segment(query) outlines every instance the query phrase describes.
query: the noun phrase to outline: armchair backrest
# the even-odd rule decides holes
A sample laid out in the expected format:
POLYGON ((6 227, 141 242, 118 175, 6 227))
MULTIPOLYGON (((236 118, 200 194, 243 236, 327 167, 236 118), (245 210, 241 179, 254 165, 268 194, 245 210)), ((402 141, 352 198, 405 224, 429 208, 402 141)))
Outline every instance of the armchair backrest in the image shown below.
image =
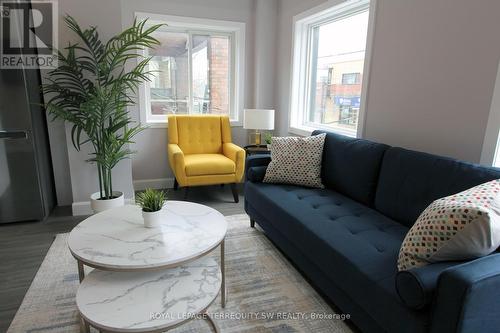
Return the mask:
POLYGON ((225 116, 207 115, 172 115, 168 117, 168 139, 169 143, 178 144, 184 154, 222 153, 222 143, 232 143, 229 117, 225 116))

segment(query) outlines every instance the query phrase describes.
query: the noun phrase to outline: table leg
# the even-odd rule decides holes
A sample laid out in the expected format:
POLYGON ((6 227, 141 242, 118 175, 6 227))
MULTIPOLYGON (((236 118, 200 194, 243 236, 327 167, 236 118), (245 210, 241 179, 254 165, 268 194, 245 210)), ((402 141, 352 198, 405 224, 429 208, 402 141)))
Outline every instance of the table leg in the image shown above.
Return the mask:
POLYGON ((225 240, 222 240, 220 247, 221 249, 221 271, 222 275, 221 292, 221 304, 222 308, 225 308, 226 302, 226 290, 225 271, 225 240))
POLYGON ((219 327, 218 326, 208 314, 207 313, 204 317, 210 324, 212 328, 215 333, 220 333, 219 327))
POLYGON ((90 326, 80 315, 81 328, 81 332, 86 333, 90 333, 90 326))
POLYGON ((78 270, 79 279, 80 283, 82 282, 85 276, 84 268, 83 263, 79 260, 77 260, 78 270))

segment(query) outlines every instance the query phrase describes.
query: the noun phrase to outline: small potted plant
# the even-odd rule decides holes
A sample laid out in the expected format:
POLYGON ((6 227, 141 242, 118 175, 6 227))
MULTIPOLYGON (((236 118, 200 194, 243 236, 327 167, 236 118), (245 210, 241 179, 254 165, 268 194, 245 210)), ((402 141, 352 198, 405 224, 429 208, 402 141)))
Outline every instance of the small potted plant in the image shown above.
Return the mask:
POLYGON ((270 150, 271 148, 272 138, 272 134, 270 133, 266 133, 264 137, 264 142, 265 140, 268 149, 270 150))
POLYGON ((136 202, 142 209, 142 214, 144 222, 144 227, 151 228, 157 226, 161 224, 161 210, 166 200, 166 195, 164 191, 160 191, 151 189, 146 189, 145 191, 137 194, 136 197, 136 202))

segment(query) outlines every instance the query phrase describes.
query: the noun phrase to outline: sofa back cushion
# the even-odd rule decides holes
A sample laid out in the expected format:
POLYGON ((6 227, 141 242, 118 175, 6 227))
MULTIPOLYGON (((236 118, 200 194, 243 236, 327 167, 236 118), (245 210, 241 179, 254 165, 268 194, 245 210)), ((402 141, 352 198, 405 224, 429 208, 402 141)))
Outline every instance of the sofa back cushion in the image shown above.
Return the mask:
POLYGON ((500 169, 485 167, 435 155, 393 147, 387 150, 384 156, 375 198, 375 208, 387 216, 407 226, 411 227, 427 206, 437 199, 451 195, 492 180, 500 178, 500 169))
POLYGON ((228 117, 208 115, 177 115, 173 116, 169 116, 169 126, 168 131, 169 143, 174 143, 178 144, 182 151, 186 154, 207 154, 222 153, 222 142, 231 142, 231 136, 228 117))
POLYGON ((314 131, 312 135, 323 133, 327 134, 324 145, 322 164, 322 180, 324 185, 357 201, 369 206, 373 206, 374 199, 380 167, 384 153, 389 146, 362 139, 358 139, 323 131, 314 131))

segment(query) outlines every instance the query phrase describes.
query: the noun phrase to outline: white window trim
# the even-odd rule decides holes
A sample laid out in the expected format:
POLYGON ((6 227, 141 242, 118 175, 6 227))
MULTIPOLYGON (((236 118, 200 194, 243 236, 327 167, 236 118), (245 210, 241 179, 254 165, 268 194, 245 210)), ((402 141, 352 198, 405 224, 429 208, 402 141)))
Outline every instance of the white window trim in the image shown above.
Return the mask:
POLYGON ((313 131, 317 129, 322 129, 350 136, 363 137, 364 133, 366 114, 366 105, 370 73, 375 22, 376 0, 330 0, 325 3, 304 12, 293 17, 293 28, 292 57, 289 112, 289 124, 288 131, 293 134, 308 136, 313 131), (329 20, 332 15, 341 14, 345 14, 358 9, 369 4, 369 13, 367 37, 367 44, 365 50, 361 99, 361 105, 358 116, 358 123, 355 136, 350 130, 335 129, 317 124, 313 126, 305 125, 303 119, 305 112, 306 104, 308 99, 306 95, 311 90, 307 87, 309 74, 308 70, 310 67, 308 63, 310 46, 308 42, 309 24, 318 24, 322 20, 329 20))
POLYGON ((480 161, 481 164, 491 166, 500 167, 500 61, 497 70, 497 74, 490 109, 482 150, 480 161))
MULTIPOLYGON (((138 20, 148 19, 148 24, 153 24, 164 23, 168 24, 168 30, 182 29, 199 30, 203 33, 210 32, 216 34, 227 34, 231 35, 232 56, 230 60, 231 68, 231 73, 230 82, 235 82, 230 87, 230 113, 235 115, 235 119, 231 119, 231 126, 242 126, 243 121, 244 89, 245 59, 245 32, 246 24, 242 22, 227 21, 167 15, 140 12, 136 12, 135 15, 138 20)), ((139 90, 139 110, 141 123, 154 128, 168 128, 167 116, 152 116, 156 118, 151 119, 150 110, 150 102, 147 90, 148 82, 142 84, 139 90)), ((143 50, 142 54, 146 53, 143 50)))

